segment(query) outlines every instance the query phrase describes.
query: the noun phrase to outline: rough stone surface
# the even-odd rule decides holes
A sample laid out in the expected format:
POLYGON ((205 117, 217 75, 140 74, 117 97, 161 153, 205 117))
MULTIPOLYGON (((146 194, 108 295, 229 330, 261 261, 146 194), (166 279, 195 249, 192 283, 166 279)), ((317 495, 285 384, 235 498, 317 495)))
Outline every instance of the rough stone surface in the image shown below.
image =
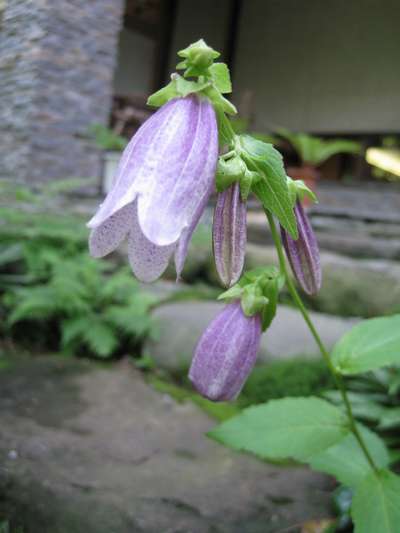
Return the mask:
MULTIPOLYGON (((400 307, 400 262, 381 259, 356 259, 333 253, 321 251, 321 260, 323 275, 322 287, 317 295, 309 299, 309 303, 314 309, 328 313, 341 315, 371 317, 398 311, 400 307)), ((246 261, 248 269, 268 264, 278 264, 277 256, 274 247, 249 244, 247 248, 246 261)))
POLYGON ((107 122, 111 101, 111 95, 118 34, 122 17, 123 0, 112 0, 8 0, 5 6, 2 23, 2 37, 0 47, 0 133, 2 141, 0 147, 0 176, 16 180, 33 182, 44 181, 60 178, 98 176, 100 169, 100 154, 84 137, 90 124, 107 122))
MULTIPOLYGON (((150 340, 145 349, 160 366, 171 370, 187 367, 190 363, 194 347, 199 337, 209 323, 223 306, 223 304, 214 302, 182 302, 165 305, 155 310, 154 315, 157 321, 159 334, 156 342, 150 340)), ((297 355, 319 357, 319 351, 300 315, 296 310, 285 306, 279 306, 278 312, 271 326, 262 338, 258 361, 265 361, 273 359, 288 358, 297 355)), ((356 323, 356 319, 343 319, 318 313, 310 313, 323 340, 329 349, 347 331, 356 323)))
POLYGON ((7 517, 12 527, 24 526, 23 532, 36 533, 273 533, 284 530, 299 531, 296 525, 306 519, 330 516, 329 493, 333 483, 327 478, 303 468, 282 468, 261 463, 251 457, 237 454, 209 440, 204 435, 215 423, 191 403, 177 404, 169 397, 158 394, 145 384, 141 376, 125 361, 110 368, 101 368, 86 362, 68 361, 53 357, 31 359, 0 370, 0 517, 7 517))

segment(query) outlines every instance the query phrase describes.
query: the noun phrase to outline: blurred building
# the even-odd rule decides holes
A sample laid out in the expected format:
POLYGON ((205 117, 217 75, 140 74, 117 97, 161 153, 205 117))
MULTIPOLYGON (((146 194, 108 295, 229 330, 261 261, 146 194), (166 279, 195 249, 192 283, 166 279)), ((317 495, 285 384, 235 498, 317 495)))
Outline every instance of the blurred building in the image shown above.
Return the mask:
POLYGON ((1 21, 0 68, 0 175, 31 181, 71 177, 97 176, 100 172, 100 155, 87 138, 88 127, 94 123, 111 124, 119 131, 130 131, 146 117, 145 97, 165 82, 176 63, 176 51, 201 37, 220 52, 231 68, 235 85, 235 101, 254 129, 265 132, 280 126, 297 131, 367 137, 396 133, 400 131, 400 71, 399 67, 400 39, 400 1, 394 0, 201 0, 0 0, 1 21))

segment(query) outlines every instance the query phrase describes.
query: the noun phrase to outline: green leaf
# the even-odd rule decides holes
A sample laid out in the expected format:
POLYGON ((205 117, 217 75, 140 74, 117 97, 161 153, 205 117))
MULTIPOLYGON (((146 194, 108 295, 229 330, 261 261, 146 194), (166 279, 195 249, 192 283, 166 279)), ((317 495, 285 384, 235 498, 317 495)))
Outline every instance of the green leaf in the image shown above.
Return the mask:
MULTIPOLYGON (((317 455, 312 458, 309 464, 312 468, 335 476, 340 482, 349 487, 356 488, 365 477, 371 472, 371 468, 361 449, 359 444, 353 434, 349 434, 336 444, 317 455)), ((380 468, 384 468, 390 463, 389 454, 384 442, 377 435, 359 424, 358 428, 370 453, 376 464, 380 468)))
POLYGON ((265 404, 245 409, 240 415, 229 420, 211 431, 209 435, 216 440, 234 449, 248 451, 266 459, 283 459, 291 457, 300 461, 306 461, 315 454, 319 453, 337 443, 348 433, 347 420, 340 410, 323 400, 313 397, 308 398, 288 398, 271 401, 265 404))
POLYGON ((212 80, 217 90, 223 94, 232 92, 232 88, 229 70, 225 63, 214 63, 209 67, 209 71, 211 75, 212 80))
POLYGON ((346 334, 341 339, 335 346, 332 353, 332 361, 338 371, 344 374, 355 374, 394 364, 400 364, 400 314, 391 316, 370 319, 362 322, 354 327, 346 334))
POLYGON ((262 178, 254 183, 253 188, 253 192, 258 196, 264 207, 273 213, 278 218, 280 223, 290 234, 296 240, 298 236, 298 233, 296 221, 292 206, 293 204, 289 191, 286 174, 283 163, 281 154, 270 144, 266 144, 247 135, 240 136, 240 143, 242 148, 241 155, 246 162, 250 170, 257 172, 262 178))
POLYGON ((204 82, 192 81, 187 80, 177 75, 176 78, 176 89, 179 96, 184 97, 188 96, 190 94, 199 92, 209 86, 209 82, 207 81, 204 82))
POLYGON ((400 529, 400 477, 387 470, 383 470, 376 474, 372 473, 365 478, 358 488, 353 499, 352 510, 352 517, 355 525, 355 529, 354 533, 398 533, 400 529))

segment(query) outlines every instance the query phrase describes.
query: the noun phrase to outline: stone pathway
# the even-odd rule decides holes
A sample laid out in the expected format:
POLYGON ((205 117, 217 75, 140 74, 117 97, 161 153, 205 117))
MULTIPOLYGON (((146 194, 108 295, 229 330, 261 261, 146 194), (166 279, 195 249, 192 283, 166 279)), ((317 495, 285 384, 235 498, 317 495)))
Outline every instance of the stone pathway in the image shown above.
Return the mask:
MULTIPOLYGON (((329 491, 333 487, 330 479, 303 468, 273 466, 262 463, 251 457, 234 453, 206 438, 204 433, 216 424, 191 403, 179 404, 151 389, 128 360, 105 367, 84 361, 68 360, 53 356, 18 360, 0 371, 0 518, 7 516, 13 524, 22 524, 28 533, 284 533, 285 529, 306 519, 330 516, 329 491)), ((300 531, 300 527, 293 527, 290 532, 300 531)))

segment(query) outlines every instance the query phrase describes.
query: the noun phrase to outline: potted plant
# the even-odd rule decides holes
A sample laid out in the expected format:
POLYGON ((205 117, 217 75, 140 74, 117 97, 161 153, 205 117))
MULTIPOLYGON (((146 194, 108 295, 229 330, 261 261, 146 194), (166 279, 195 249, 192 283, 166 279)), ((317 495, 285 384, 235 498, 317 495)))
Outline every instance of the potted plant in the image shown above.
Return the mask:
POLYGON ((102 193, 107 194, 111 188, 121 154, 127 144, 127 140, 123 137, 117 134, 109 128, 100 124, 93 124, 90 128, 90 134, 94 141, 97 147, 103 150, 102 193))
POLYGON ((299 158, 299 166, 288 167, 287 171, 289 176, 294 179, 302 179, 310 189, 315 190, 317 180, 320 178, 320 174, 319 167, 332 156, 342 153, 359 154, 361 151, 361 145, 357 142, 344 139, 338 139, 326 140, 316 136, 312 136, 304 133, 294 133, 285 129, 281 129, 277 131, 279 137, 289 142, 299 158))

